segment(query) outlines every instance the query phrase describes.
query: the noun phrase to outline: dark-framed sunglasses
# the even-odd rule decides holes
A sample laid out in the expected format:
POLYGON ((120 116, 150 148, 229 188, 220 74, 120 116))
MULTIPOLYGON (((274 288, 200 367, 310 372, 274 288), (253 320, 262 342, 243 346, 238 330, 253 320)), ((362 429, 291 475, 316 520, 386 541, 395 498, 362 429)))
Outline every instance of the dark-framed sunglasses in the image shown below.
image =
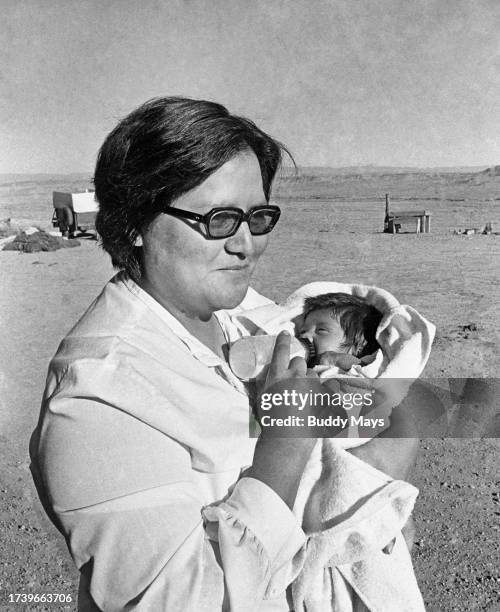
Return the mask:
POLYGON ((279 219, 281 212, 280 207, 273 205, 260 205, 249 209, 246 213, 241 209, 234 207, 217 207, 212 209, 207 213, 203 215, 177 208, 168 207, 161 212, 179 218, 193 220, 203 224, 206 228, 207 238, 212 239, 218 239, 231 237, 236 233, 243 222, 247 222, 251 235, 263 235, 271 232, 279 219))

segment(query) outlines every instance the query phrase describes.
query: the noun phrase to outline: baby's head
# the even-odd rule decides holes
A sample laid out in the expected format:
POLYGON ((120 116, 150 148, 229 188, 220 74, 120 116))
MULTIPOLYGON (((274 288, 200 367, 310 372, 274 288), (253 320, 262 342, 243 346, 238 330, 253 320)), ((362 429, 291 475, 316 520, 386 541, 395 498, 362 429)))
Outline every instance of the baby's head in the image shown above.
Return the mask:
POLYGON ((374 352, 380 347, 375 338, 376 331, 382 318, 381 313, 363 299, 346 293, 327 293, 305 299, 303 318, 303 322, 299 329, 298 338, 306 338, 314 343, 317 357, 326 352, 348 353, 359 358, 374 352))

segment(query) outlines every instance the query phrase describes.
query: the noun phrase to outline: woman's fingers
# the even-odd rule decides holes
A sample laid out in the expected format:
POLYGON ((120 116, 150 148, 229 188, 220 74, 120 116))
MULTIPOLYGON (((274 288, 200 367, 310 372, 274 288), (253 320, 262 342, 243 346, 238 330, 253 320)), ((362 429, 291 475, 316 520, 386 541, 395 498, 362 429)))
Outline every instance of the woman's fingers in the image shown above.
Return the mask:
POLYGON ((297 356, 292 359, 289 364, 289 370, 291 375, 295 377, 307 377, 307 365, 305 360, 301 357, 297 356))
POLYGON ((376 389, 379 385, 379 381, 377 379, 357 377, 350 377, 348 378, 340 378, 339 380, 344 388, 347 389, 351 388, 371 390, 372 389, 376 389))
POLYGON ((274 348, 271 362, 269 366, 265 387, 267 387, 280 380, 292 378, 318 378, 318 374, 314 371, 307 368, 307 362, 301 357, 297 356, 290 360, 291 335, 286 331, 280 333, 277 337, 274 348))
POLYGON ((277 337, 275 344, 271 361, 268 372, 267 381, 269 382, 283 378, 283 376, 288 369, 290 361, 290 346, 291 338, 289 332, 281 332, 277 337))
POLYGON ((318 378, 319 380, 319 375, 317 371, 316 370, 312 368, 308 368, 306 374, 307 377, 310 378, 318 378))

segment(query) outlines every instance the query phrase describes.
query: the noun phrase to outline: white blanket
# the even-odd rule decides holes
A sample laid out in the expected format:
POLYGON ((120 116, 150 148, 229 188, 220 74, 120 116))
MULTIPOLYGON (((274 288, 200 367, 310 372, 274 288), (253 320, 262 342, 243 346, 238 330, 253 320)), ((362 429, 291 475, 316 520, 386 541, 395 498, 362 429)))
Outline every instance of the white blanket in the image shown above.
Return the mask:
MULTIPOLYGON (((248 321, 261 333, 276 334, 283 330, 295 333, 295 322, 299 321, 302 315, 305 298, 326 293, 341 292, 350 294, 364 299, 378 309, 384 315, 375 336, 382 350, 378 352, 373 363, 366 366, 355 365, 348 374, 373 378, 381 376, 388 378, 417 378, 422 372, 428 360, 435 332, 435 326, 419 314, 416 310, 409 306, 402 305, 388 292, 379 288, 361 285, 330 282, 314 282, 303 286, 294 292, 280 305, 271 304, 244 311, 237 317, 248 321)), ((323 373, 322 377, 332 374, 343 374, 336 368, 323 373)))
MULTIPOLYGON (((294 612, 359 612, 366 610, 377 612, 422 612, 424 605, 414 574, 410 556, 401 532, 413 509, 419 491, 407 482, 395 480, 358 459, 344 449, 367 440, 326 439, 318 441, 303 475, 294 509, 309 537, 305 567, 292 585, 294 612), (390 555, 385 553, 383 549, 395 537, 396 543, 390 555)), ((364 298, 383 313, 376 337, 381 347, 369 365, 354 365, 348 373, 331 368, 321 373, 323 377, 344 376, 415 379, 422 373, 428 359, 436 328, 411 307, 402 305, 389 293, 375 287, 327 282, 314 282, 299 289, 280 305, 269 305, 246 311, 239 315, 261 332, 275 334, 284 329, 294 333, 302 314, 305 297, 334 292, 344 292, 364 298)))

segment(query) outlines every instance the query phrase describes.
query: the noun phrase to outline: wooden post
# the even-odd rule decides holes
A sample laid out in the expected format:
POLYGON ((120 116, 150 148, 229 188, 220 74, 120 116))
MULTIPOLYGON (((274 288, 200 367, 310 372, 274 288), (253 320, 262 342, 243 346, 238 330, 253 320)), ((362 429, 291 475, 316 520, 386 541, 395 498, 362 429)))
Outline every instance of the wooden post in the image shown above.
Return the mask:
POLYGON ((389 194, 385 193, 385 209, 384 228, 384 232, 388 232, 389 230, 389 194))

